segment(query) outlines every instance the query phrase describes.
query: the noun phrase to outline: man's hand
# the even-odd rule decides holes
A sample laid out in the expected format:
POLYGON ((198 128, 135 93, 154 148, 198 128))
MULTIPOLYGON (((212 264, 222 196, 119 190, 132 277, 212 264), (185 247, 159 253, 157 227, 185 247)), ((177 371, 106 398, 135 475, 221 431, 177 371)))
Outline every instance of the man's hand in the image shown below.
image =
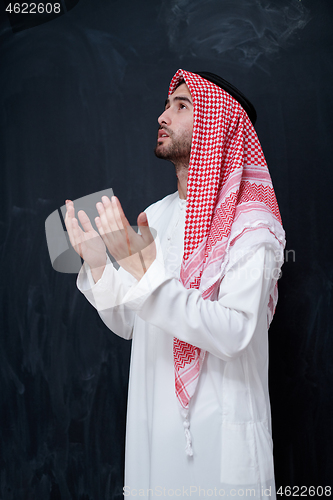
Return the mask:
POLYGON ((97 227, 102 238, 110 253, 122 267, 138 280, 142 278, 146 271, 156 258, 156 247, 153 236, 150 231, 147 218, 144 212, 140 213, 137 219, 137 223, 140 230, 141 234, 136 233, 127 220, 118 199, 114 196, 110 199, 106 196, 102 196, 102 202, 96 205, 99 215, 95 220, 97 227))
POLYGON ((85 212, 81 210, 78 213, 78 217, 81 223, 83 230, 80 228, 78 221, 75 217, 74 203, 68 199, 66 202, 66 212, 65 223, 71 244, 75 250, 85 261, 90 266, 93 278, 96 283, 99 280, 103 273, 106 262, 106 250, 105 245, 102 239, 92 226, 89 218, 85 212))

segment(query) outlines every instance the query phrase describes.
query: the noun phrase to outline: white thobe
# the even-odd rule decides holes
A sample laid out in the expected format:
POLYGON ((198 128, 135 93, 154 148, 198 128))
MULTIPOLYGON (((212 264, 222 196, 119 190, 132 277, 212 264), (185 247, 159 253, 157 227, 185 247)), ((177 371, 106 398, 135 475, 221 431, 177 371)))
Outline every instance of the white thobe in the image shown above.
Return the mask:
POLYGON ((268 385, 268 354, 267 309, 275 263, 267 229, 257 229, 258 244, 254 251, 244 251, 247 245, 247 236, 241 237, 230 251, 230 266, 220 285, 217 300, 203 300, 198 290, 188 290, 178 281, 183 249, 186 201, 180 199, 177 192, 152 205, 146 211, 150 226, 157 230, 158 257, 139 282, 121 268, 117 271, 109 261, 100 280, 94 285, 89 268, 85 263, 78 276, 78 287, 98 311, 105 324, 116 334, 126 339, 133 339, 131 356, 126 435, 124 495, 130 497, 175 496, 197 498, 205 496, 242 498, 246 497, 275 499, 275 492, 268 385), (195 394, 190 403, 190 428, 194 456, 186 456, 184 428, 174 385, 173 336, 207 351, 195 394))

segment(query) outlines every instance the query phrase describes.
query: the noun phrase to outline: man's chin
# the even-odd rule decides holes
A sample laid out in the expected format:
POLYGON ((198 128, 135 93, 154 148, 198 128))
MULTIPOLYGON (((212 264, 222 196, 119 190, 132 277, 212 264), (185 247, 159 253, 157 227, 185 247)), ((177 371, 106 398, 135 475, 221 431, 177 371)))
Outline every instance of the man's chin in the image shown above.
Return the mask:
POLYGON ((155 148, 154 152, 156 156, 157 157, 161 159, 165 159, 167 160, 171 159, 169 157, 168 151, 165 150, 162 145, 157 145, 155 148))

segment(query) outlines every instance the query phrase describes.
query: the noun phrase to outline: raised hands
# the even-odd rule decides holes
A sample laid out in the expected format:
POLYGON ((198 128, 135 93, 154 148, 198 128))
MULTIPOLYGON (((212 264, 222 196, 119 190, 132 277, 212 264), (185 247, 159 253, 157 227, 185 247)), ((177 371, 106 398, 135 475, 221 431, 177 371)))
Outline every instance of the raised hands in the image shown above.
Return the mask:
POLYGON ((130 225, 117 198, 113 196, 110 201, 109 197, 103 196, 102 201, 96 205, 99 215, 95 220, 99 235, 94 229, 87 214, 82 210, 77 213, 83 229, 79 226, 78 221, 75 217, 74 203, 70 200, 66 200, 66 215, 65 222, 71 244, 76 251, 90 266, 95 283, 102 276, 106 261, 106 245, 110 253, 123 268, 134 276, 137 280, 141 279, 156 257, 156 248, 154 240, 149 228, 146 213, 140 213, 137 220, 141 235, 136 233, 130 225))
POLYGON ((141 234, 136 233, 129 223, 123 211, 119 200, 114 196, 110 199, 106 196, 102 196, 102 202, 96 204, 99 215, 95 220, 97 227, 102 238, 110 253, 123 268, 131 274, 139 281, 156 258, 156 247, 153 236, 150 230, 145 212, 140 213, 137 219, 137 223, 140 230, 141 234))
POLYGON ((106 262, 106 249, 103 241, 99 234, 93 227, 87 214, 81 209, 78 213, 78 217, 82 226, 83 230, 81 228, 75 216, 74 202, 66 199, 66 212, 65 223, 71 244, 75 250, 87 263, 90 267, 95 283, 99 280, 103 273, 106 262))

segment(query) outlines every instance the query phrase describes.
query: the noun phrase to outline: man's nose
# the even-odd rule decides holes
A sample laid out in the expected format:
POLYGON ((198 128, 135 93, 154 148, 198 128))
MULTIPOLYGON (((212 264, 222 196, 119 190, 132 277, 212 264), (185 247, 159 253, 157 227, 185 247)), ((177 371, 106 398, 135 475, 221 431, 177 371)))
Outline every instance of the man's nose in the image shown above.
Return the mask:
POLYGON ((159 125, 162 126, 163 124, 170 125, 171 123, 169 111, 167 108, 159 117, 158 120, 159 125))

